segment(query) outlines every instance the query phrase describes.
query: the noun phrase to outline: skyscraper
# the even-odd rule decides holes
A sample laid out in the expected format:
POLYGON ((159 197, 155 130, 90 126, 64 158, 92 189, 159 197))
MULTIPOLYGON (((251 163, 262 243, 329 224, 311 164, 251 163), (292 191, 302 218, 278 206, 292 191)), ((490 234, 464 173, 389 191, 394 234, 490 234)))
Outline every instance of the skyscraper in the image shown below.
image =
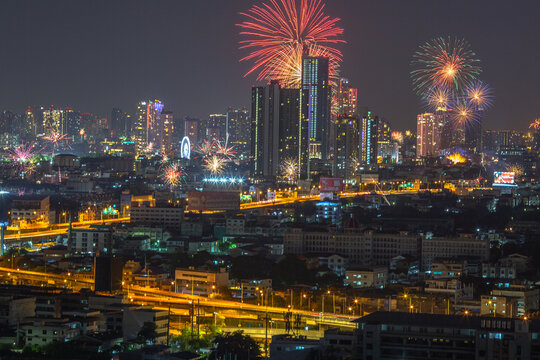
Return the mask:
POLYGON ((337 117, 356 117, 358 112, 357 101, 357 89, 349 86, 349 81, 343 77, 339 82, 337 92, 337 107, 336 111, 337 117))
POLYGON ((372 165, 377 163, 378 134, 378 118, 372 116, 371 111, 367 111, 361 115, 360 126, 360 163, 364 165, 372 165))
POLYGON ((328 133, 330 122, 331 96, 331 91, 328 79, 329 59, 322 57, 306 57, 303 60, 301 92, 302 90, 301 122, 307 119, 308 125, 309 147, 309 157, 326 160, 328 149, 328 133))
POLYGON ((431 113, 425 113, 417 115, 417 144, 416 148, 417 152, 417 158, 436 155, 441 149, 440 141, 442 132, 444 128, 444 118, 439 115, 431 113))
POLYGON ((208 120, 206 124, 205 133, 205 137, 207 140, 225 142, 227 135, 227 114, 210 114, 208 120))
POLYGON ((165 153, 171 153, 174 149, 173 141, 174 129, 174 119, 172 111, 163 111, 160 116, 161 132, 160 143, 161 151, 165 153))
POLYGON ((188 137, 192 145, 197 145, 201 139, 200 135, 201 131, 200 126, 200 120, 195 118, 191 118, 187 117, 184 121, 184 136, 188 137))
POLYGON ((152 141, 156 134, 157 127, 156 126, 163 109, 163 104, 160 100, 143 101, 138 104, 135 122, 133 131, 134 133, 135 151, 137 156, 141 155, 145 149, 152 141))
POLYGON ((250 120, 248 111, 244 108, 235 108, 229 107, 227 111, 227 125, 228 143, 236 148, 240 155, 245 155, 247 156, 250 150, 251 134, 250 120))
POLYGON ((280 87, 278 83, 273 81, 266 87, 252 87, 252 94, 251 129, 251 152, 253 160, 252 163, 252 175, 256 178, 268 178, 273 179, 279 174, 279 125, 280 103, 280 87))
POLYGON ((300 117, 300 89, 280 89, 280 103, 279 126, 279 149, 280 163, 286 160, 294 162, 298 165, 300 161, 299 121, 300 117))

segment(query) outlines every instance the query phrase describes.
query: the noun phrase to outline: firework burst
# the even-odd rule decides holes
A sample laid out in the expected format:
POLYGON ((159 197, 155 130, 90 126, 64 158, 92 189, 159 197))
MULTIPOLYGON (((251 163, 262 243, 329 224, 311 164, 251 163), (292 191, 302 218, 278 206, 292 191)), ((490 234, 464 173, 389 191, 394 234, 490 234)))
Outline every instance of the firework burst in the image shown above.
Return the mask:
POLYGON ((451 98, 450 100, 451 93, 444 87, 435 87, 430 89, 426 95, 426 99, 429 106, 435 110, 446 109, 449 107, 451 98))
POLYGON ((44 136, 43 137, 44 140, 48 141, 52 144, 51 161, 54 156, 56 149, 58 149, 62 144, 62 143, 67 141, 67 134, 63 134, 51 128, 48 135, 44 136))
POLYGON ((194 152, 198 154, 203 160, 211 156, 215 153, 216 149, 216 143, 212 141, 204 140, 203 139, 203 143, 195 148, 194 152))
POLYGON ((218 141, 217 141, 214 146, 215 152, 216 154, 221 155, 228 159, 228 160, 232 160, 236 157, 236 153, 237 153, 234 147, 235 146, 229 146, 227 140, 226 142, 222 144, 218 141))
POLYGON ((343 29, 336 25, 340 19, 327 16, 324 11, 325 7, 321 0, 269 0, 268 3, 253 6, 248 12, 241 13, 247 20, 237 25, 242 29, 240 33, 244 38, 240 43, 240 49, 247 49, 251 52, 240 61, 253 61, 255 65, 245 74, 258 73, 257 79, 262 81, 271 80, 278 80, 282 86, 289 88, 299 88, 301 81, 302 56, 321 56, 329 58, 329 75, 332 80, 337 80, 342 53, 333 46, 337 44, 346 42, 339 38, 343 33, 343 29))
POLYGON ((180 182, 183 175, 182 169, 181 168, 179 164, 175 163, 171 164, 170 164, 166 167, 165 167, 163 172, 162 177, 165 183, 169 185, 171 189, 177 186, 180 182))
POLYGON ((509 172, 513 172, 514 173, 516 177, 522 176, 524 172, 524 168, 521 165, 517 164, 511 164, 506 166, 506 170, 509 172))
POLYGON ((35 164, 33 159, 39 152, 34 149, 34 143, 23 143, 18 146, 10 150, 10 156, 17 166, 22 177, 26 173, 30 173, 35 170, 35 164))
POLYGON ((414 54, 412 62, 413 69, 411 75, 415 91, 420 95, 425 97, 429 92, 429 90, 435 87, 441 87, 445 88, 449 91, 461 91, 473 82, 482 71, 475 53, 470 49, 470 45, 463 39, 447 37, 448 38, 439 37, 420 46, 419 50, 414 54))
POLYGON ((540 118, 532 122, 529 126, 529 128, 536 130, 540 129, 540 118))
POLYGON ((295 181, 298 179, 299 171, 298 167, 297 162, 292 159, 284 159, 281 165, 281 170, 282 176, 286 181, 290 183, 295 181))
POLYGON ((479 81, 478 81, 471 84, 465 89, 465 93, 469 102, 475 105, 479 110, 484 110, 492 105, 492 101, 493 97, 491 89, 485 84, 479 81))
POLYGON ((204 164, 203 167, 207 170, 213 175, 219 175, 223 173, 224 171, 225 161, 220 156, 216 155, 212 155, 210 156, 204 160, 204 164))
POLYGON ((447 156, 445 157, 454 164, 456 164, 465 163, 467 160, 464 156, 459 153, 454 153, 447 156))
POLYGON ((471 124, 477 120, 477 115, 474 110, 470 103, 458 103, 453 110, 453 117, 456 127, 464 127, 471 124))

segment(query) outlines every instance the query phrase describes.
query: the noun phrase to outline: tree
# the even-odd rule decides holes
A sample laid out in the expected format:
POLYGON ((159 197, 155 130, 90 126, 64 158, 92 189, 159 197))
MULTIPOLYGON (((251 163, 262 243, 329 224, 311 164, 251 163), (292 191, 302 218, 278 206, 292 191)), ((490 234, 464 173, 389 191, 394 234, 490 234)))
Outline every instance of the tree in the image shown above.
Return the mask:
POLYGON ((272 271, 272 282, 278 286, 301 284, 313 284, 315 279, 315 272, 308 269, 305 262, 294 256, 287 256, 281 261, 273 266, 272 271))
POLYGON ((214 340, 215 347, 209 359, 221 359, 229 356, 232 358, 239 360, 261 359, 261 350, 257 343, 249 336, 242 333, 244 332, 240 330, 235 332, 218 335, 214 340))
POLYGON ((138 342, 143 343, 148 343, 152 344, 155 340, 157 336, 156 327, 155 323, 151 322, 145 322, 138 333, 137 338, 138 342))

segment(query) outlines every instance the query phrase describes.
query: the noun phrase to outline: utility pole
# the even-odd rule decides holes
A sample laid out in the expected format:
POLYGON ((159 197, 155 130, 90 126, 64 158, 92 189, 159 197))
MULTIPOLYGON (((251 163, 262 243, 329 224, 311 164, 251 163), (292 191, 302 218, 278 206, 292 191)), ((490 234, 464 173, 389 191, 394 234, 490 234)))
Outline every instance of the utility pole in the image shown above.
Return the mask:
POLYGON ((170 329, 170 314, 171 306, 169 302, 168 312, 167 333, 167 346, 169 346, 170 329))
POLYGON ((197 305, 197 324, 198 338, 200 341, 200 333, 199 316, 200 305, 200 301, 198 298, 197 305))

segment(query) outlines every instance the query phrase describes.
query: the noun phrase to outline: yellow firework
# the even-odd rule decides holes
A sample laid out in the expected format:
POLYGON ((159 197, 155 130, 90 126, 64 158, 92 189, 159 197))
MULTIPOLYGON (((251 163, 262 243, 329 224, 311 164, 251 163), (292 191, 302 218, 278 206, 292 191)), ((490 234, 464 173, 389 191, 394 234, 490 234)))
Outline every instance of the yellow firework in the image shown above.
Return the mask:
POLYGON ((223 169, 225 165, 225 161, 217 155, 213 155, 205 159, 203 167, 207 170, 212 174, 217 175, 222 174, 224 170, 223 169))
POLYGON ((452 154, 447 156, 446 159, 450 160, 453 164, 465 163, 467 160, 466 158, 459 153, 454 153, 452 154))
POLYGON ((294 182, 298 177, 299 172, 297 163, 292 159, 284 159, 281 165, 281 169, 282 175, 285 180, 289 182, 294 182))

